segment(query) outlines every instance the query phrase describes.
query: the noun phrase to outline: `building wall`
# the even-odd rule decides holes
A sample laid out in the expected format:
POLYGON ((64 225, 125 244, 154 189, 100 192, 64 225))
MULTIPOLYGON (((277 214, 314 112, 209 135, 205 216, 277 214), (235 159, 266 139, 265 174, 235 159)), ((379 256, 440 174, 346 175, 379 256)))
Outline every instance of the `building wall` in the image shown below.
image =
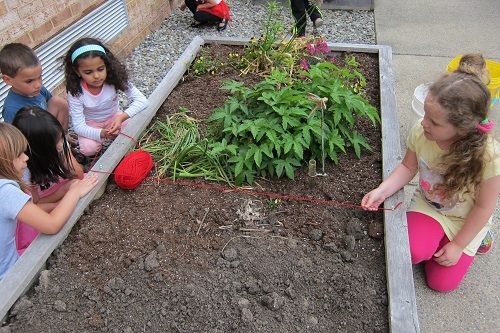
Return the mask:
MULTIPOLYGON (((39 0, 35 1, 29 0, 0 0, 0 47, 11 42, 20 42, 35 48, 55 35, 102 4, 106 0, 39 0)), ((129 18, 129 26, 110 43, 112 50, 122 56, 129 54, 149 33, 157 28, 166 17, 170 15, 173 7, 179 0, 126 0, 126 5, 129 18)))

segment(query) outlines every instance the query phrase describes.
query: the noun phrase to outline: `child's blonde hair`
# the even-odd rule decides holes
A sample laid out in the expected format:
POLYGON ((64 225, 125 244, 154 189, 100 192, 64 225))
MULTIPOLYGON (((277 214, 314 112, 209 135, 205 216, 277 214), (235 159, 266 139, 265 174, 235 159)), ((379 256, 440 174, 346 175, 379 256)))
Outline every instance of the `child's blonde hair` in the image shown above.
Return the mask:
POLYGON ((486 66, 486 62, 484 58, 481 54, 476 53, 467 54, 463 55, 459 62, 459 66, 458 70, 462 72, 473 74, 480 78, 482 82, 487 86, 490 82, 490 77, 489 72, 486 66))
POLYGON ((490 93, 484 82, 489 82, 489 77, 485 67, 484 57, 477 54, 466 54, 462 58, 458 69, 452 73, 446 74, 430 86, 429 91, 430 96, 443 108, 447 111, 447 121, 460 131, 461 135, 451 146, 448 153, 443 157, 442 167, 446 170, 443 176, 444 180, 440 185, 450 197, 463 191, 474 191, 481 181, 484 165, 484 155, 487 141, 489 136, 483 132, 479 131, 477 127, 479 123, 487 118, 490 101, 490 93))
POLYGON ((15 169, 13 161, 26 151, 28 146, 27 140, 19 130, 11 124, 5 123, 0 123, 0 177, 16 181, 24 190, 25 185, 19 176, 17 170, 15 169))

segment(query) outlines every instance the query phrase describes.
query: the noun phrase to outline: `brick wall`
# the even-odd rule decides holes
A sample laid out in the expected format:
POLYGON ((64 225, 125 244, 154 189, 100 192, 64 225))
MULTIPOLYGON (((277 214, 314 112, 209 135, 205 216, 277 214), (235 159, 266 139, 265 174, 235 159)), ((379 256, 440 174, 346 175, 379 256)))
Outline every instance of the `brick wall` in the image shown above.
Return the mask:
MULTIPOLYGON (((0 0, 0 47, 11 42, 19 42, 24 43, 34 48, 42 44, 56 34, 90 12, 106 0, 39 0, 35 1, 29 0, 0 0)), ((126 5, 129 18, 129 26, 110 43, 114 51, 123 56, 129 54, 133 48, 139 44, 147 34, 156 29, 166 17, 170 15, 174 4, 178 3, 178 0, 126 0, 126 5)))

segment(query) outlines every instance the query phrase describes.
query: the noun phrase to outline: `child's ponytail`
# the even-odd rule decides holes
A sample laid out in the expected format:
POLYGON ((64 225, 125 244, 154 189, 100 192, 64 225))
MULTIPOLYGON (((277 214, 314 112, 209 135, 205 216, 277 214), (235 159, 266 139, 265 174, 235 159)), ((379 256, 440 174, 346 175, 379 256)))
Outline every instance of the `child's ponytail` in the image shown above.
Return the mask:
POLYGON ((446 170, 443 176, 444 180, 440 186, 448 193, 448 198, 463 191, 474 191, 482 180, 484 164, 484 156, 488 138, 487 131, 480 130, 480 125, 487 117, 490 101, 490 93, 485 83, 490 81, 483 56, 476 54, 464 55, 457 70, 453 73, 445 74, 429 88, 429 93, 436 102, 447 111, 447 121, 458 129, 461 135, 451 146, 448 153, 443 158, 442 167, 446 170))

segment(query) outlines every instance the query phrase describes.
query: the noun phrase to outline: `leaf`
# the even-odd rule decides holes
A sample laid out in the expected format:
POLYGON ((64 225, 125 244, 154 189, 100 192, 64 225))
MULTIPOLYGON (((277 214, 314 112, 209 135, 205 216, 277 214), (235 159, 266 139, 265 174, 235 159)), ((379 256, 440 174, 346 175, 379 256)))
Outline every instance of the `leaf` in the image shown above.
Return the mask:
POLYGON ((254 160, 258 168, 259 166, 260 168, 262 161, 262 151, 260 149, 256 149, 254 155, 254 160))
POLYGON ((358 158, 360 158, 361 154, 361 146, 371 151, 371 148, 363 136, 356 131, 354 131, 351 140, 355 153, 358 158))

